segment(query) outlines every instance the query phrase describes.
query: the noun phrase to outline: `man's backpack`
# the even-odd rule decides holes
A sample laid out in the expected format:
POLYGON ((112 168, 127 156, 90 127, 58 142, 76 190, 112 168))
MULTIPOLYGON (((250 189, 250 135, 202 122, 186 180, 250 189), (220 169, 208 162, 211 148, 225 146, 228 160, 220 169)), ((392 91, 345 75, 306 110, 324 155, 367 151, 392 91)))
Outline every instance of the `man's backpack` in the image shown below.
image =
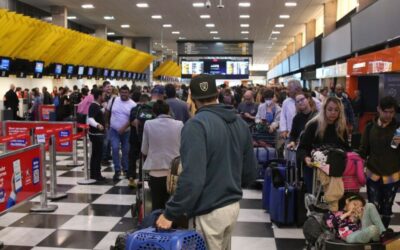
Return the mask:
POLYGON ((153 111, 151 106, 147 104, 142 104, 137 110, 136 118, 138 121, 137 132, 141 142, 142 140, 143 133, 144 127, 144 125, 147 120, 151 120, 155 118, 156 118, 156 116, 153 111))

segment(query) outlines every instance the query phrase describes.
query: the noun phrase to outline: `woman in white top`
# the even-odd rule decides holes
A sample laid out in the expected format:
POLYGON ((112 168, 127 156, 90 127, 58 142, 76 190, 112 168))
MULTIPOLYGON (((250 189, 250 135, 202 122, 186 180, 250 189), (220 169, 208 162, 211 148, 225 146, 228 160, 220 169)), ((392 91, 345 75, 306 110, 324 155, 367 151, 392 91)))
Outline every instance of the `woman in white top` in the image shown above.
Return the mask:
POLYGON ((168 104, 161 100, 159 100, 153 104, 153 111, 156 115, 156 119, 145 121, 141 151, 143 155, 147 156, 143 166, 143 170, 149 171, 150 179, 149 185, 150 185, 152 200, 152 210, 160 209, 164 209, 169 196, 166 187, 166 181, 172 159, 179 156, 181 134, 181 130, 183 127, 183 122, 175 120, 169 115, 169 108, 168 104))

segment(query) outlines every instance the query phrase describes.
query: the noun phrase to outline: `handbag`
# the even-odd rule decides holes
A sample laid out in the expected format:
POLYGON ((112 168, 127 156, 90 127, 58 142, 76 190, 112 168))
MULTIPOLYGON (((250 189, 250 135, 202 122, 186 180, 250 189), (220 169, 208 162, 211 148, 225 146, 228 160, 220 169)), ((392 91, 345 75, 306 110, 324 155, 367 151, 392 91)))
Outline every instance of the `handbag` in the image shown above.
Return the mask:
POLYGON ((177 187, 178 180, 180 175, 182 171, 182 166, 180 156, 176 157, 171 161, 171 166, 169 174, 167 176, 167 184, 166 182, 167 188, 167 192, 172 195, 173 194, 174 194, 177 187))

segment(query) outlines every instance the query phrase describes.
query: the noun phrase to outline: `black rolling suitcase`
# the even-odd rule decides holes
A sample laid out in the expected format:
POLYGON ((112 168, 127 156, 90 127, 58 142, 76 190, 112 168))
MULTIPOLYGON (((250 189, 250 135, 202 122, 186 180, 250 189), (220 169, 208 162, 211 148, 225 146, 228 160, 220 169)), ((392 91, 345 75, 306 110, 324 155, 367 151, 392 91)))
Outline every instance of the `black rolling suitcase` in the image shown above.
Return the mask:
POLYGON ((363 244, 353 244, 347 243, 341 240, 328 240, 326 241, 325 242, 325 250, 385 250, 385 246, 382 244, 378 242, 363 244))

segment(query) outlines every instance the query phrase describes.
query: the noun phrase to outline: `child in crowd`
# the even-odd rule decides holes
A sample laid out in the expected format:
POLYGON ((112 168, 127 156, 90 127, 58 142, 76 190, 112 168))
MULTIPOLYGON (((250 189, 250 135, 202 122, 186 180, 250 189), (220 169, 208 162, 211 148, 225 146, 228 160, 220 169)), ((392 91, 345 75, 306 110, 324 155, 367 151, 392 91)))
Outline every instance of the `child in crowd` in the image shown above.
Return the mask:
POLYGON ((336 212, 329 212, 327 215, 326 223, 328 227, 335 230, 336 237, 345 241, 348 243, 360 243, 365 244, 372 241, 386 241, 392 238, 398 234, 393 232, 391 229, 386 229, 374 204, 366 202, 364 198, 358 194, 354 193, 347 193, 342 197, 341 203, 344 203, 344 207, 336 212))

